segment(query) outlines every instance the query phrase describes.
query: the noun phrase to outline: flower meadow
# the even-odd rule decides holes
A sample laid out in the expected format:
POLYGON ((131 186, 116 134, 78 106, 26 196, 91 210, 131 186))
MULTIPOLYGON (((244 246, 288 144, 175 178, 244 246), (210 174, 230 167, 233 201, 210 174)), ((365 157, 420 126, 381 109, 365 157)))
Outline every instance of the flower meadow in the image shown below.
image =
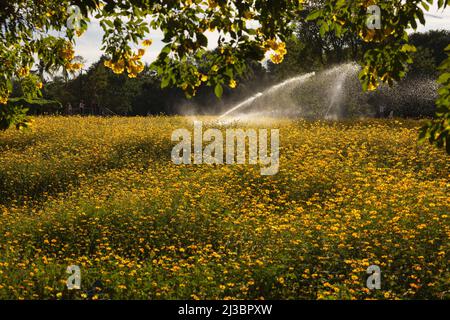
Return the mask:
MULTIPOLYGON (((257 165, 176 165, 171 162, 171 134, 174 129, 193 126, 191 117, 142 117, 144 118, 36 117, 33 130, 21 132, 10 130, 0 133, 0 299, 450 299, 449 247, 450 225, 450 160, 444 152, 426 144, 418 145, 416 141, 420 120, 367 120, 336 122, 272 119, 246 125, 250 128, 275 128, 280 130, 280 169, 275 176, 262 176, 257 165), (369 290, 366 285, 367 267, 376 264, 381 268, 381 290, 369 290), (81 290, 68 290, 66 268, 77 264, 81 270, 81 290)), ((247 126, 240 123, 220 124, 221 129, 247 126)))

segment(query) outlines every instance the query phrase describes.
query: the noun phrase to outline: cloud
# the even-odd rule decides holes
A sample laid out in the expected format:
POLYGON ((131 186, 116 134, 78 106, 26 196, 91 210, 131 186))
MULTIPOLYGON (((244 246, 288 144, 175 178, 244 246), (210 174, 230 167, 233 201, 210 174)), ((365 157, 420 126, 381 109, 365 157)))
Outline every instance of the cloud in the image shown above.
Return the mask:
POLYGON ((438 9, 438 4, 435 2, 430 8, 429 12, 425 13, 425 18, 426 22, 425 26, 419 24, 417 32, 424 32, 432 30, 450 30, 450 6, 445 9, 438 9))

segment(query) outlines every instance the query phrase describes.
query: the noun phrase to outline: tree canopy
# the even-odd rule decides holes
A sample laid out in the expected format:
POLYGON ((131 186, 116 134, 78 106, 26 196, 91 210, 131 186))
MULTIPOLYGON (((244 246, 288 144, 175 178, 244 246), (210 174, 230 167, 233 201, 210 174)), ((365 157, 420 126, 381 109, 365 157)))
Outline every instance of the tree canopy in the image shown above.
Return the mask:
MULTIPOLYGON (((367 44, 367 49, 360 61, 362 68, 360 79, 364 90, 374 90, 382 83, 392 84, 404 77, 416 48, 408 42, 407 28, 417 29, 417 22, 425 23, 425 11, 429 10, 432 0, 389 1, 357 0, 353 1, 333 0, 314 1, 292 0, 244 0, 240 1, 222 0, 121 0, 15 0, 0 3, 0 116, 2 121, 11 125, 26 126, 27 122, 19 108, 7 105, 14 79, 35 84, 35 89, 25 91, 28 98, 39 95, 42 79, 29 72, 36 64, 46 69, 62 66, 68 71, 80 69, 81 65, 74 57, 74 45, 77 39, 88 27, 90 18, 97 18, 104 31, 102 49, 106 57, 104 64, 116 73, 124 73, 133 78, 145 69, 142 60, 146 47, 151 45, 152 32, 159 30, 163 31, 165 45, 153 65, 162 79, 161 86, 176 86, 182 88, 188 96, 194 96, 202 83, 212 86, 217 96, 221 96, 225 86, 236 88, 236 78, 244 73, 248 59, 261 61, 267 55, 275 63, 281 63, 287 51, 285 42, 290 38, 299 22, 314 22, 321 34, 332 33, 338 38, 356 35, 367 44), (207 52, 208 38, 204 35, 207 30, 218 32, 217 50, 207 52), (368 19, 373 19, 373 5, 378 5, 381 22, 379 28, 370 28, 368 19), (204 62, 201 66, 195 62, 202 58, 204 62)), ((438 120, 424 128, 421 136, 450 151, 450 58, 448 55, 441 65, 438 120)), ((449 4, 450 0, 438 0, 438 7, 443 8, 449 4)))

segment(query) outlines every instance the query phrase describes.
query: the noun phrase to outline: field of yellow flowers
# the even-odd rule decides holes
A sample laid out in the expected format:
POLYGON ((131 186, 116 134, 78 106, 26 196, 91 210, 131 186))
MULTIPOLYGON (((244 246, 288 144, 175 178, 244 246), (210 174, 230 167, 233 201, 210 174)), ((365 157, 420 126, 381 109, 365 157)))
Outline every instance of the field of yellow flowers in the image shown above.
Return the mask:
POLYGON ((366 120, 350 122, 310 122, 299 120, 278 120, 250 126, 254 128, 280 128, 280 172, 274 176, 261 176, 257 166, 174 165, 171 161, 171 132, 179 128, 192 128, 192 119, 181 117, 118 118, 47 117, 35 119, 34 130, 24 132, 10 131, 0 132, 0 299, 364 299, 368 298, 383 299, 450 298, 449 244, 450 228, 450 160, 442 151, 416 142, 420 121, 366 120), (369 265, 379 265, 382 273, 381 291, 366 288, 366 270, 369 265), (68 290, 66 269, 70 264, 81 267, 81 290, 68 290))

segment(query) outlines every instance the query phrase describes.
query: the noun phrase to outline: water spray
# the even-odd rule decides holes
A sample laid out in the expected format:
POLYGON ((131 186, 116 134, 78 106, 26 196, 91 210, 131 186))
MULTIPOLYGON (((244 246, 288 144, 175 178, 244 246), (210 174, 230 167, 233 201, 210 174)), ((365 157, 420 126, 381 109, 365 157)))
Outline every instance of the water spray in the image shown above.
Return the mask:
POLYGON ((272 94, 285 87, 294 83, 298 83, 299 84, 305 81, 311 77, 315 75, 315 71, 310 73, 306 74, 292 78, 291 78, 273 86, 262 92, 258 93, 236 105, 226 112, 217 119, 220 120, 234 112, 252 103, 262 96, 266 96, 272 94))

